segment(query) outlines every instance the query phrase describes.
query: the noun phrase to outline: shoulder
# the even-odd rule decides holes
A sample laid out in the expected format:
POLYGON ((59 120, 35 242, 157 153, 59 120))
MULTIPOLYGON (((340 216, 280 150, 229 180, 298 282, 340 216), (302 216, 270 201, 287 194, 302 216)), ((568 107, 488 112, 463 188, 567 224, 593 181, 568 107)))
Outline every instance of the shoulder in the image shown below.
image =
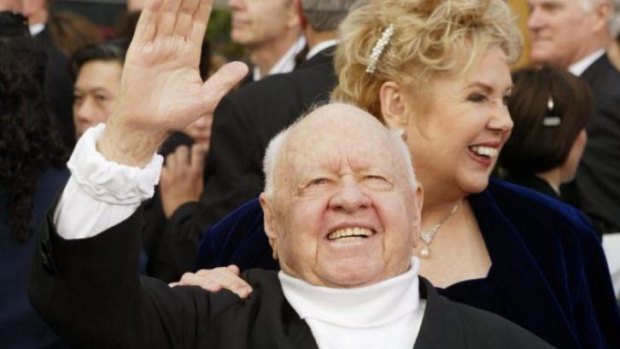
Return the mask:
POLYGON ((231 101, 240 102, 248 100, 264 104, 264 98, 275 97, 279 98, 281 103, 284 96, 288 98, 292 95, 299 94, 306 91, 311 91, 319 89, 325 89, 325 86, 329 86, 328 94, 335 83, 335 74, 330 60, 325 62, 311 65, 293 71, 289 73, 272 75, 258 81, 250 83, 235 91, 229 95, 231 101))
POLYGON ((596 97, 602 94, 614 96, 620 96, 620 91, 617 87, 620 82, 620 72, 611 63, 607 55, 603 55, 588 67, 581 76, 591 85, 591 86, 596 97))
POLYGON ((588 231, 593 229, 587 218, 576 208, 555 198, 548 196, 527 188, 504 181, 496 179, 491 179, 488 188, 483 194, 487 195, 510 221, 519 221, 537 223, 541 223, 546 226, 569 227, 579 231, 588 231))
POLYGON ((585 251, 600 251, 600 242, 597 232, 586 217, 577 209, 556 199, 523 187, 496 179, 492 179, 487 189, 480 194, 472 195, 470 201, 481 228, 486 231, 496 231, 501 228, 504 232, 503 236, 516 236, 524 242, 530 252, 542 259, 548 260, 555 253, 563 255, 562 259, 572 256, 572 258, 582 258, 585 251))
POLYGON ((532 333, 510 321, 493 313, 464 304, 447 300, 454 307, 457 312, 464 329, 464 334, 468 342, 477 346, 486 347, 501 347, 505 349, 510 348, 551 348, 553 347, 532 333))

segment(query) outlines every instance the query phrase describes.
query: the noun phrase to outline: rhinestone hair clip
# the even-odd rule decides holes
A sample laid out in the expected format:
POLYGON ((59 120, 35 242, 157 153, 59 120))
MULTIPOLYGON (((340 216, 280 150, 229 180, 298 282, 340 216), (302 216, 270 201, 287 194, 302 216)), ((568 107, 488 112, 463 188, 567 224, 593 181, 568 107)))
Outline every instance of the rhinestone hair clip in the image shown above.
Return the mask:
POLYGON ((368 65, 365 72, 371 74, 375 72, 377 63, 380 57, 391 38, 394 33, 394 27, 391 23, 382 33, 380 38, 377 42, 373 48, 369 57, 368 65))

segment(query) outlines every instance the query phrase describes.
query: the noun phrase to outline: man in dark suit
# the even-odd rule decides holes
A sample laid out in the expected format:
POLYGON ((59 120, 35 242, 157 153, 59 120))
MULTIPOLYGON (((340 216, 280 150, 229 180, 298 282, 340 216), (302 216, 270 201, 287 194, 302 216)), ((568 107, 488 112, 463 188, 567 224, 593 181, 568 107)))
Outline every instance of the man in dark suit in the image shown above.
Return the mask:
MULTIPOLYGON (((211 144, 204 176, 205 184, 202 196, 194 190, 176 195, 176 202, 169 205, 175 207, 161 235, 168 242, 163 245, 172 245, 169 261, 161 260, 161 273, 157 276, 167 281, 175 281, 185 272, 193 269, 198 241, 202 232, 246 200, 256 197, 262 190, 264 179, 262 168, 262 159, 269 140, 282 129, 290 124, 303 112, 315 103, 327 100, 336 80, 332 57, 334 47, 337 43, 337 26, 346 14, 354 0, 302 0, 304 29, 309 47, 307 59, 294 71, 288 74, 275 75, 245 86, 222 99, 215 112, 213 122, 211 144)), ((147 230, 162 229, 162 227, 150 227, 147 222, 147 230)), ((162 184, 162 201, 166 194, 162 184)), ((187 169, 192 168, 191 164, 187 162, 187 169)), ((177 186, 170 190, 183 189, 177 186)), ((173 184, 176 179, 169 179, 173 184)))
POLYGON ((605 49, 615 35, 609 27, 614 5, 608 0, 528 0, 531 10, 528 26, 532 39, 531 60, 535 63, 549 63, 569 70, 574 74, 580 76, 590 84, 594 99, 594 112, 587 125, 588 141, 575 180, 578 197, 576 204, 587 214, 602 233, 620 232, 620 73, 611 65, 605 49))
POLYGON ((195 287, 171 287, 158 280, 138 277, 137 269, 141 218, 140 201, 150 196, 161 167, 161 157, 153 154, 171 129, 180 129, 212 110, 219 100, 247 71, 247 67, 230 63, 203 84, 198 69, 200 45, 208 17, 211 1, 174 0, 158 4, 153 0, 145 7, 126 59, 118 103, 107 124, 89 129, 80 139, 69 163, 73 173, 42 232, 40 248, 33 270, 30 301, 55 330, 74 347, 105 348, 421 348, 551 348, 546 343, 501 317, 441 298, 427 281, 417 276, 419 263, 412 253, 421 229, 422 190, 414 175, 411 158, 404 141, 369 114, 349 104, 331 104, 318 108, 270 141, 265 158, 266 185, 260 197, 268 238, 281 264, 282 273, 257 270, 244 274, 254 291, 246 301, 229 292, 210 293, 195 287), (144 77, 149 77, 151 84, 143 85, 144 77))

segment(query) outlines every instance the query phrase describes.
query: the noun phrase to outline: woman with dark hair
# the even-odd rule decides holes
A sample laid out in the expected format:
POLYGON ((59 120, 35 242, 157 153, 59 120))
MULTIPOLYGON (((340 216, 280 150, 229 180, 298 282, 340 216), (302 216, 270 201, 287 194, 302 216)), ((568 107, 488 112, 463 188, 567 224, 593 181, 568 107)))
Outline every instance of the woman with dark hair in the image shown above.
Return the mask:
POLYGON ((69 173, 65 167, 66 153, 60 140, 56 135, 44 97, 43 82, 45 72, 44 53, 37 50, 29 38, 0 40, 0 117, 0 203, 0 342, 3 348, 64 348, 65 346, 32 310, 27 298, 27 280, 36 240, 32 235, 36 227, 42 222, 45 212, 67 180, 69 173))
POLYGON ((560 198, 560 185, 573 180, 587 140, 585 127, 592 110, 592 94, 587 83, 569 73, 550 66, 543 66, 539 68, 527 68, 516 71, 512 74, 514 85, 512 93, 508 101, 508 107, 514 123, 513 131, 500 156, 499 162, 506 180, 522 185, 555 197, 560 198))

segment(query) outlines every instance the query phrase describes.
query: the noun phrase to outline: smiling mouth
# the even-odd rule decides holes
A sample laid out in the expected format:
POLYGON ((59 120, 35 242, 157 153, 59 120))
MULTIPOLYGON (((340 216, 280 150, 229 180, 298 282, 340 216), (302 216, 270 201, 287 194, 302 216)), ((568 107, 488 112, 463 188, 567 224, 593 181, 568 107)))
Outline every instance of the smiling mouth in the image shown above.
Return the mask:
POLYGON ((499 149, 494 147, 482 146, 470 146, 469 149, 476 155, 484 158, 489 159, 497 157, 499 153, 499 149))
POLYGON ((366 238, 371 237, 373 233, 370 229, 359 227, 351 227, 347 228, 339 229, 327 235, 327 239, 331 241, 342 240, 347 239, 366 238))

